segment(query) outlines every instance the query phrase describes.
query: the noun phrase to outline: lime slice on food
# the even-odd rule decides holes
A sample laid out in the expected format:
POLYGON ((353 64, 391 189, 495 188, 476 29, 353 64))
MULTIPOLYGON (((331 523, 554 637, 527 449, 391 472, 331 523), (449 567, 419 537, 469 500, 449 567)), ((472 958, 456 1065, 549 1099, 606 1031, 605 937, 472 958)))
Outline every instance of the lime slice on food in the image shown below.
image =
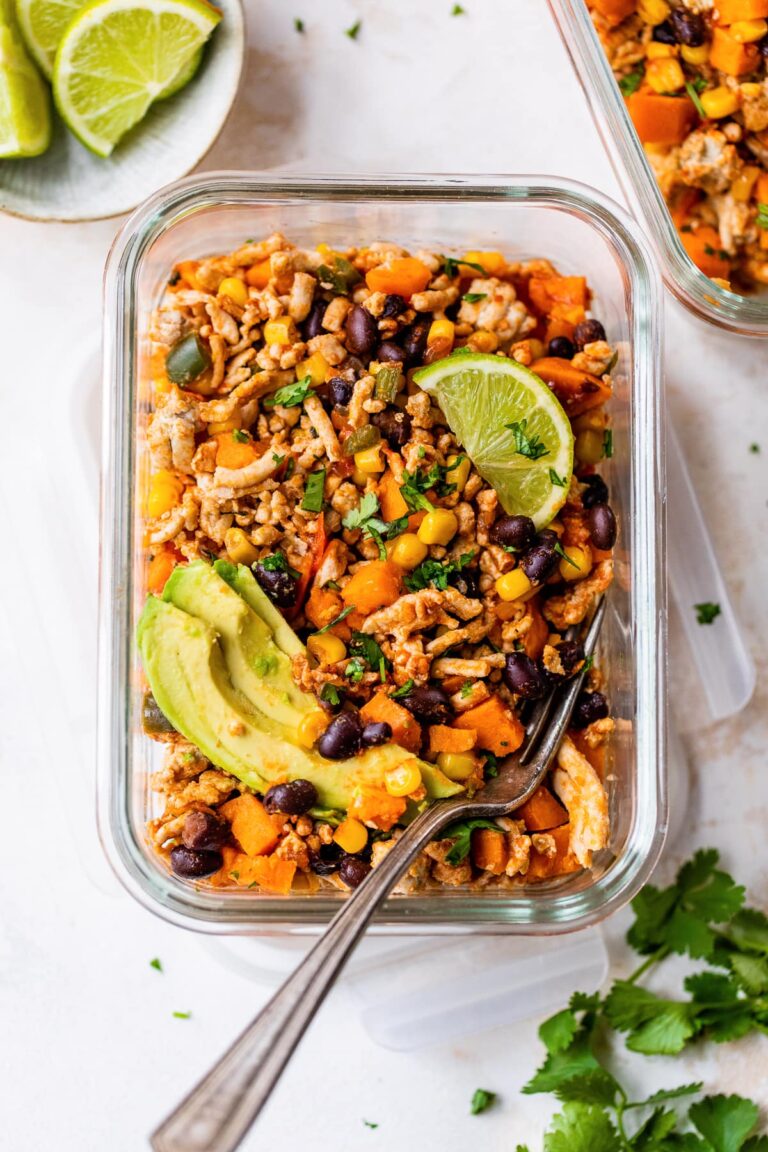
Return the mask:
POLYGON ((68 25, 75 15, 83 6, 83 0, 16 0, 16 13, 23 36, 29 50, 48 79, 52 77, 55 53, 68 25))
POLYGON ((46 84, 11 26, 0 22, 0 157, 29 157, 39 155, 47 149, 51 138, 51 122, 50 97, 46 84))
POLYGON ((167 99, 179 92, 194 78, 201 64, 204 51, 204 45, 202 45, 167 86, 156 98, 158 101, 167 99))
POLYGON ((539 529, 552 520, 566 500, 573 468, 573 435, 568 417, 552 390, 536 375, 511 358, 464 352, 447 357, 414 373, 416 384, 436 399, 452 431, 482 477, 493 486, 506 513, 528 515, 539 529))
POLYGON ((95 0, 84 7, 69 24, 55 58, 53 80, 55 104, 69 127, 90 150, 107 157, 122 137, 144 117, 152 102, 163 95, 213 32, 222 14, 203 0, 95 0))

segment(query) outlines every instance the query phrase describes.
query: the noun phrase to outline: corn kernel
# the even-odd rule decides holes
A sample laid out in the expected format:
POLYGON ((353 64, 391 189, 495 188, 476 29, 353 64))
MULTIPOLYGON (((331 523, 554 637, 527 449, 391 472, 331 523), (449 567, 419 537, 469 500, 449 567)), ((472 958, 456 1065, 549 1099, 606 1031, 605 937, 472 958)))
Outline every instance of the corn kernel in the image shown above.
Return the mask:
POLYGON ((328 244, 321 242, 316 246, 316 250, 323 258, 326 262, 336 256, 341 255, 331 248, 328 244))
POLYGON ((249 297, 248 289, 244 281, 236 277, 227 277, 220 283, 217 293, 218 297, 227 297, 237 304, 244 307, 248 301, 249 297))
POLYGON ((587 576, 592 566, 592 554, 585 549, 578 546, 568 546, 562 549, 565 555, 559 562, 559 571, 561 578, 567 582, 579 580, 587 576))
POLYGON ((532 590, 532 584, 522 569, 517 568, 497 578, 495 582, 495 588, 500 598, 505 601, 511 601, 516 600, 532 590))
POLYGON ((333 837, 334 842, 346 853, 353 854, 360 852, 366 846, 368 839, 368 831, 364 824, 351 817, 346 819, 337 827, 333 837))
POLYGON ((310 712, 303 716, 297 730, 297 737, 299 742, 303 747, 312 748, 316 742, 329 725, 328 717, 320 708, 310 712))
POLYGON ((455 514, 447 509, 439 508, 428 512, 418 529, 418 539, 428 545, 439 545, 446 546, 455 535, 458 529, 458 520, 455 514))
POLYGON ((234 431, 240 427, 240 418, 236 416, 226 421, 212 422, 207 425, 209 435, 214 436, 222 433, 234 431))
MULTIPOLYGON (((477 264, 481 265, 487 275, 496 275, 505 269, 506 263, 504 256, 500 252, 494 251, 469 251, 464 254, 463 259, 471 264, 477 264)), ((465 268, 464 271, 470 271, 465 268)))
POLYGON ((443 318, 434 320, 431 325, 428 332, 427 343, 428 346, 440 345, 441 349, 445 348, 447 352, 453 349, 455 326, 451 320, 443 318))
POLYGON ((462 492, 468 480, 471 469, 471 464, 468 457, 451 454, 446 461, 447 470, 446 475, 446 479, 447 483, 455 485, 458 493, 462 492))
POLYGON ((761 40, 768 32, 768 22, 764 19, 754 19, 734 22, 729 28, 729 33, 733 38, 742 43, 752 43, 761 40))
POLYGON ((638 7, 638 14, 644 22, 650 25, 655 26, 662 23, 668 19, 670 15, 670 8, 666 0, 639 0, 638 7))
POLYGON ((685 84, 685 77, 678 59, 673 58, 651 60, 646 69, 645 76, 648 83, 655 92, 662 94, 677 91, 683 88, 685 84))
POLYGON ((422 777, 416 759, 407 761, 396 768, 392 769, 385 774, 385 790, 394 797, 405 797, 416 791, 422 784, 422 777))
POLYGON ((371 474, 364 472, 359 469, 355 468, 351 476, 352 481, 357 487, 364 488, 366 487, 370 478, 371 474))
POLYGON ((331 367, 322 355, 318 351, 306 359, 296 365, 296 376, 299 381, 309 376, 313 386, 316 387, 327 381, 331 373, 331 367))
POLYGON ((482 353, 493 353, 498 350, 499 343, 499 339, 496 333, 483 329, 479 329, 470 335, 467 341, 467 347, 474 351, 482 353))
POLYGON ((376 445, 370 448, 362 450, 354 454, 354 460, 355 468, 364 474, 373 474, 385 472, 386 464, 382 457, 380 445, 376 445))
POLYGON ((575 457, 582 463, 589 464, 596 464, 604 457, 604 432, 594 429, 588 429, 578 433, 575 439, 574 448, 575 457))
POLYGON ((428 548, 415 533, 404 533, 395 538, 391 543, 391 550, 388 546, 389 558, 400 567, 409 571, 415 569, 428 556, 428 548))
POLYGON ((225 532, 224 542, 227 553, 231 561, 236 564, 252 565, 258 558, 258 552, 243 530, 239 528, 230 528, 225 532))
POLYGON ((311 634, 307 640, 307 650, 322 664, 334 664, 346 658, 347 653, 345 645, 342 640, 331 632, 319 634, 311 634))
POLYGON ((665 58, 675 57, 677 54, 676 46, 662 43, 654 41, 650 41, 646 46, 646 59, 653 60, 665 58))
POLYGON ((743 97, 751 99, 758 97, 761 95, 763 89, 761 83, 747 82, 740 85, 740 91, 743 97))
POLYGON ((471 753, 460 753, 440 752, 437 757, 436 764, 447 777, 454 781, 459 782, 467 780, 476 771, 476 759, 471 753))
POLYGON ((147 512, 149 517, 153 518, 161 516, 177 506, 181 501, 184 490, 184 484, 174 472, 166 470, 160 470, 152 476, 147 501, 147 512))
POLYGON ((270 321, 265 324, 263 332, 265 343, 268 347, 275 345, 287 346, 293 343, 296 337, 296 332, 293 320, 287 316, 282 316, 270 321))
POLYGON ((692 46, 682 45, 680 50, 682 58, 688 63, 694 66, 701 66, 708 63, 710 45, 706 43, 694 47, 692 46))
POLYGON ((707 117, 711 119, 717 119, 731 115, 738 110, 740 102, 738 96, 727 87, 721 86, 703 92, 699 98, 707 117))
POLYGON ((597 430, 603 430, 606 425, 606 417, 602 408, 593 408, 575 418, 572 423, 573 430, 577 433, 590 429, 597 430))
POLYGON ((748 202, 760 171, 756 166, 746 165, 734 180, 731 185, 731 193, 736 201, 743 202, 748 202))

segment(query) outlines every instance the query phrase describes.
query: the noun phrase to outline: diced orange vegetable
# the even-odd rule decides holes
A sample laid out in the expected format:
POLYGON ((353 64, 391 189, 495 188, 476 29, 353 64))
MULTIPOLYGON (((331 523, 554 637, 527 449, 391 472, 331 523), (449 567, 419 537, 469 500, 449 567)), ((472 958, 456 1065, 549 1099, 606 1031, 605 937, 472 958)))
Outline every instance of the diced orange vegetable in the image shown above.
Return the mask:
POLYGON ((149 592, 158 595, 162 593, 166 583, 172 572, 179 562, 177 555, 174 551, 167 549, 156 554, 151 560, 148 567, 147 588, 149 592))
POLYGON ((243 864, 243 859, 248 860, 249 864, 245 866, 244 871, 236 881, 239 886, 249 886, 255 882, 262 891, 278 895, 286 895, 290 892, 297 867, 296 862, 285 860, 273 853, 252 858, 240 858, 235 863, 234 871, 238 871, 238 864, 243 864), (247 876, 249 882, 244 885, 244 880, 247 876))
POLYGON ((424 290, 431 279, 432 273, 424 263, 413 257, 394 258, 368 271, 366 275, 366 283, 370 290, 391 294, 396 294, 408 299, 415 293, 424 290))
POLYGON ((757 178, 756 189, 756 197, 759 203, 768 203, 768 173, 763 173, 757 178))
POLYGON ((636 11, 637 0, 592 0, 592 5, 597 12, 604 17, 609 26, 614 27, 636 11))
POLYGON ((671 97, 650 92, 638 91, 627 97, 627 107, 634 126, 642 143, 653 144, 673 145, 681 143, 689 133, 696 119, 696 109, 688 97, 671 97))
POLYGON ((727 279, 730 273, 731 265, 729 259, 721 255, 721 243, 719 234, 715 228, 707 225, 699 227, 694 231, 680 233, 680 238, 683 246, 693 262, 704 274, 710 277, 719 277, 727 279))
POLYGON ((529 602, 528 609, 532 617, 532 622, 530 628, 521 638, 526 654, 533 659, 537 659, 541 656, 549 635, 549 626, 538 608, 529 602))
POLYGON ((740 21, 768 18, 768 0, 717 0, 716 6, 719 23, 727 25, 740 21))
POLYGON ((581 866, 576 858, 569 850, 570 836, 570 822, 551 830, 547 834, 554 838, 556 850, 551 857, 538 851, 532 844, 526 880, 539 880, 546 879, 580 870, 581 866))
POLYGON ((724 28, 714 27, 711 45, 709 65, 713 68, 718 69, 733 77, 737 77, 754 70, 760 61, 760 51, 756 43, 744 43, 736 39, 724 28))
POLYGON ((410 712, 383 691, 377 691, 359 712, 365 723, 378 722, 386 722, 391 726, 393 742, 415 753, 419 752, 421 741, 421 728, 418 722, 410 712))
POLYGON ((611 388, 595 375, 580 369, 574 368, 568 360, 555 357, 545 357, 531 364, 530 369, 550 385, 570 418, 574 417, 607 401, 611 395, 611 388))
POLYGON ((279 839, 279 824, 276 818, 271 817, 258 797, 245 793, 221 805, 220 812, 231 824, 232 832, 239 845, 248 856, 258 856, 270 852, 276 845, 279 839))
POLYGON ((248 285, 260 289, 264 289, 267 285, 271 277, 271 263, 269 258, 251 266, 245 273, 245 278, 248 285))
POLYGON ((377 488, 383 521, 390 522, 408 514, 408 507, 402 495, 400 486, 391 470, 387 469, 382 475, 377 488))
POLYGON ((342 590, 342 596, 346 605, 354 605, 358 612, 369 614, 394 603, 402 592, 402 572, 398 566, 387 560, 378 560, 369 562, 360 566, 342 590))
POLYGON ((367 787, 356 791, 349 809, 349 815, 363 822, 372 823, 382 830, 387 831, 398 821, 406 809, 407 804, 406 799, 390 795, 384 788, 367 787))
MULTIPOLYGON (((324 628, 342 612, 344 606, 340 594, 330 589, 325 589, 315 585, 312 589, 305 605, 305 614, 308 620, 318 629, 324 628)), ((351 631, 346 618, 328 630, 346 642, 350 637, 351 631)))
POLYGON ((587 304, 587 285, 585 277, 577 276, 551 276, 547 277, 532 277, 529 283, 529 295, 532 303, 542 314, 547 315, 551 313, 555 305, 564 305, 570 307, 585 308, 587 304))
POLYGON ((449 752, 462 753, 472 750, 475 746, 477 738, 477 732, 472 729, 459 729, 445 725, 434 725, 429 728, 429 747, 431 753, 449 752))
POLYGON ((558 316, 557 317, 551 316, 547 322, 544 339, 547 344, 552 340, 558 337, 563 337, 572 338, 576 324, 578 321, 574 322, 566 318, 558 316))
POLYGON ((175 270, 179 275, 180 279, 177 283, 183 287, 195 290, 200 290, 201 286, 197 279, 196 273, 200 261, 188 260, 179 263, 175 266, 175 270))
POLYGON ((515 751, 522 744, 524 737, 524 727, 511 709, 506 706, 498 696, 493 695, 486 700, 461 714, 454 722, 456 728, 475 730, 477 734, 477 747, 487 750, 498 756, 505 756, 515 751))
POLYGON ((475 866, 494 875, 503 875, 509 858, 509 851, 505 834, 501 831, 497 832, 491 829, 482 828, 473 830, 471 837, 471 850, 472 860, 475 866))
POLYGON ((250 464, 264 452, 265 448, 252 440, 241 442, 235 439, 231 430, 217 434, 214 438, 217 442, 216 463, 217 467, 232 469, 240 469, 250 464))
POLYGON ((521 819, 525 822, 526 830, 532 832, 547 831, 568 822, 568 813, 546 786, 541 785, 532 795, 514 814, 516 819, 521 819))
POLYGON ((685 188, 677 191, 670 207, 670 213, 677 229, 682 227, 688 222, 692 210, 701 198, 700 190, 693 188, 685 188))

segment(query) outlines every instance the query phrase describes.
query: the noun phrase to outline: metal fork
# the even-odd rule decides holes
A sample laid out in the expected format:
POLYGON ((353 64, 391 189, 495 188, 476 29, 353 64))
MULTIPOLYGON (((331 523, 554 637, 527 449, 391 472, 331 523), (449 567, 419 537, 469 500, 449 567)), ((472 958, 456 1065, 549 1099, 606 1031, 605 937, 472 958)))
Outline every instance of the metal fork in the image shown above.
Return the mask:
MULTIPOLYGON (((509 815, 536 790, 552 760, 567 726, 587 670, 583 671, 536 706, 527 726, 523 750, 500 761, 498 776, 488 782, 475 799, 452 798, 424 810, 404 831, 392 849, 346 901, 325 932, 283 986, 210 1071, 151 1136, 154 1152, 234 1152, 265 1104, 291 1056, 374 913, 411 862, 446 825, 466 818, 488 818, 509 815)), ((586 657, 593 655, 605 610, 604 600, 599 601, 583 642, 586 657)))

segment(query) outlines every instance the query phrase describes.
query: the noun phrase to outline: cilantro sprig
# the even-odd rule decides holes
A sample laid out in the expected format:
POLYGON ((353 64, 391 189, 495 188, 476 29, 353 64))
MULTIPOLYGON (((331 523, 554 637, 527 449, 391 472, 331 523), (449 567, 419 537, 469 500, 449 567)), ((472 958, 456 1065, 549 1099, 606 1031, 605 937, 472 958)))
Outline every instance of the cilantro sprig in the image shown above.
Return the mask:
POLYGON ((642 65, 627 74, 619 80, 619 86, 622 93, 625 97, 633 94, 640 86, 643 80, 645 71, 642 65))
POLYGON ((486 272, 483 266, 479 263, 447 256, 441 254, 441 259, 443 262, 443 271, 449 279, 453 279, 458 275, 461 267, 467 267, 472 269, 485 278, 486 272))
POLYGON ((462 571, 472 560, 475 554, 474 551, 460 555, 456 561, 449 561, 441 562, 427 558, 415 569, 404 577, 404 583, 411 592, 419 591, 431 586, 439 590, 447 589, 451 576, 462 571))
POLYGON ((273 408, 277 406, 286 407, 299 406, 313 391, 311 377, 307 376, 301 380, 285 385, 277 390, 273 395, 264 400, 265 408, 273 408))
POLYGON ((407 515, 390 522, 383 521, 379 515, 380 509, 378 497, 372 492, 367 492, 363 496, 358 506, 346 514, 342 521, 344 527, 350 530, 360 529, 377 544, 379 555, 382 560, 386 559, 386 551, 384 541, 393 538, 406 530, 408 523, 407 515))
POLYGON ((534 461, 541 457, 549 454, 550 450, 543 442, 537 434, 529 435, 527 431, 527 418, 520 421, 515 421, 506 425, 513 433, 515 452, 534 461))

